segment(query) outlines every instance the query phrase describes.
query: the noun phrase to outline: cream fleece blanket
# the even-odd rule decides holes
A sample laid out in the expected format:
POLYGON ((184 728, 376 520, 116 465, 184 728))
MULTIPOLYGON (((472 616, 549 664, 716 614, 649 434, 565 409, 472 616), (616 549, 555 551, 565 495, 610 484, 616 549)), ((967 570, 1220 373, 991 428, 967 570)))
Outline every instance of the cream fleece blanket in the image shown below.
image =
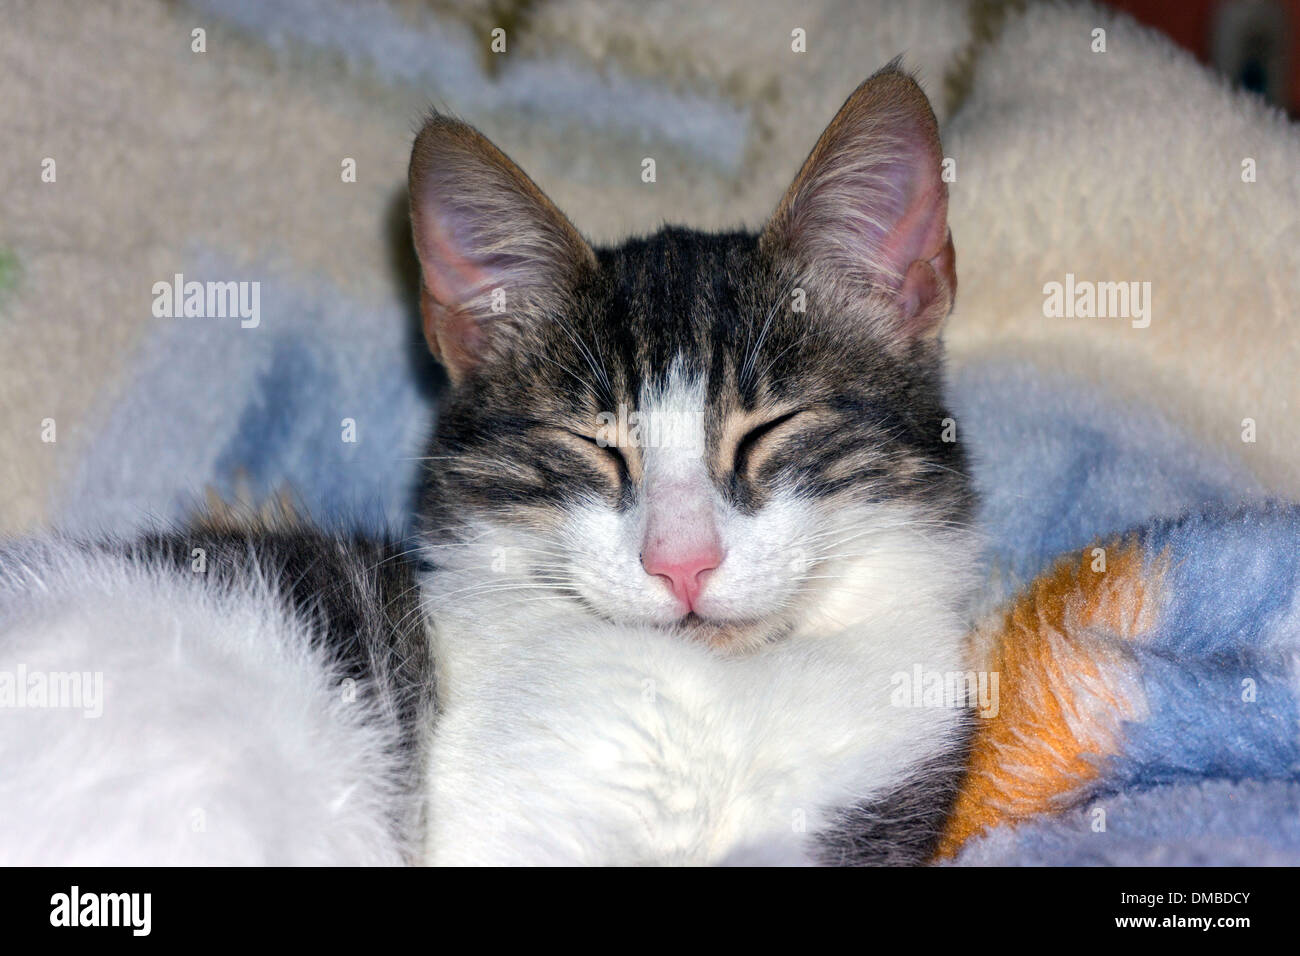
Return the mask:
POLYGON ((978 55, 968 100, 945 127, 945 148, 957 161, 958 180, 951 188, 951 220, 959 256, 960 295, 947 340, 958 363, 1014 357, 1081 378, 1099 391, 1141 409, 1155 408, 1190 430, 1208 447, 1242 463, 1270 490, 1293 497, 1300 489, 1300 449, 1296 421, 1300 401, 1300 128, 1250 94, 1234 92, 1180 49, 1130 20, 1089 8, 1053 4, 1029 9, 978 55), (1047 318, 1043 287, 1070 274, 1087 282, 1150 282, 1150 315, 1143 318, 1047 318), (1105 30, 1106 52, 1092 52, 1093 30, 1105 30))
MULTIPOLYGON (((556 1, 522 4, 506 18, 498 4, 201 0, 188 4, 133 0, 91 5, 11 0, 0 40, 3 193, 0 217, 0 530, 21 531, 47 522, 116 527, 174 514, 209 485, 226 486, 259 464, 220 454, 242 429, 241 371, 202 361, 214 345, 150 314, 152 283, 188 271, 194 278, 262 279, 281 330, 339 302, 339 337, 403 343, 409 336, 410 275, 400 198, 411 129, 429 102, 458 110, 496 139, 599 241, 673 221, 712 227, 760 223, 839 100, 864 76, 900 52, 920 75, 945 123, 961 290, 948 335, 956 368, 1002 358, 1072 377, 1134 407, 1159 409, 1216 454, 1240 463, 1266 488, 1293 494, 1300 477, 1293 423, 1300 339, 1287 331, 1299 293, 1300 133, 1249 96, 1233 92, 1156 35, 1092 6, 976 4, 937 0, 713 5, 556 1), (1149 327, 1118 319, 1045 317, 1043 286, 1071 275, 1082 281, 1150 283, 1149 327), (505 22, 507 53, 489 53, 491 29, 505 22), (640 162, 655 157, 657 182, 641 183, 640 162), (341 182, 340 163, 356 160, 357 182, 341 182), (205 53, 193 52, 193 29, 205 30, 205 53), (1106 30, 1106 52, 1093 52, 1095 29, 1106 30), (55 161, 56 182, 42 182, 46 159, 55 161), (807 52, 792 50, 799 29, 807 52)), ((365 400, 365 374, 338 369, 334 384, 365 400)), ((255 364, 252 344, 226 350, 229 362, 255 364)), ((419 439, 378 431, 398 449, 419 439)))

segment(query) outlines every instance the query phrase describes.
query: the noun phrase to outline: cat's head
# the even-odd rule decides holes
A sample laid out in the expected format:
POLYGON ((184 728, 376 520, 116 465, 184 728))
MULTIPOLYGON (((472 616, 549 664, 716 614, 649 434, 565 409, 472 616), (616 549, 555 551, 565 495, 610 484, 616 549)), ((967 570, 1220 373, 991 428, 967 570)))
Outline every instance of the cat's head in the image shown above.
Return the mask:
POLYGON ((435 562, 482 576, 467 592, 555 604, 613 620, 665 626, 735 650, 787 634, 852 580, 898 558, 907 534, 941 534, 965 521, 971 502, 963 458, 942 405, 940 327, 951 308, 956 284, 936 121, 924 94, 910 77, 891 65, 858 87, 826 129, 761 233, 708 234, 672 227, 609 249, 594 249, 522 171, 472 127, 435 114, 415 141, 410 170, 412 222, 423 278, 421 303, 426 337, 452 378, 431 454, 426 531, 435 562))

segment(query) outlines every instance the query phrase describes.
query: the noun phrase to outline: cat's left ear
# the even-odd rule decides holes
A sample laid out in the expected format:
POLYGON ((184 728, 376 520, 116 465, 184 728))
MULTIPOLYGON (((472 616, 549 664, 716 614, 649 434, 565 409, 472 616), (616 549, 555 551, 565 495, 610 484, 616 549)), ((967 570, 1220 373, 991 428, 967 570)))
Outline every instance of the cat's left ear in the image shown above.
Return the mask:
POLYGON ((935 116, 921 87, 894 62, 863 83, 847 100, 818 141, 766 227, 761 240, 765 250, 803 275, 816 294, 828 297, 836 311, 870 313, 888 339, 909 341, 935 335, 951 308, 956 291, 955 253, 947 221, 947 187, 941 175, 943 159, 935 116), (883 301, 885 309, 856 307, 883 301))
POLYGON ((426 121, 413 146, 409 174, 412 228, 422 276, 421 307, 426 338, 433 353, 442 361, 454 383, 460 381, 495 354, 509 349, 523 323, 541 320, 563 306, 564 296, 595 263, 595 254, 573 226, 527 175, 478 131, 453 118, 435 114, 426 121))

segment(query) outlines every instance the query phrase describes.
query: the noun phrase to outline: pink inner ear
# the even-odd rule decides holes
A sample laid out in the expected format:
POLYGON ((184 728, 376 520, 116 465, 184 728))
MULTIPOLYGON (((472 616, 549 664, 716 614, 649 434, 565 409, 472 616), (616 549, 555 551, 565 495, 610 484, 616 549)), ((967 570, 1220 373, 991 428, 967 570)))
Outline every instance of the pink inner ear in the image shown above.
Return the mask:
POLYGON ((472 229, 472 212, 457 210, 427 196, 413 206, 413 227, 423 280, 421 303, 425 335, 433 352, 456 378, 480 362, 487 347, 487 336, 480 323, 485 310, 482 298, 493 288, 508 283, 508 269, 476 256, 474 249, 483 242, 472 229))
MULTIPOLYGON (((940 176, 942 159, 927 108, 922 100, 918 105, 926 112, 899 109, 882 111, 856 127, 848 126, 844 131, 844 141, 825 157, 826 170, 819 172, 831 186, 825 201, 839 200, 855 207, 840 213, 840 228, 852 233, 846 244, 856 248, 859 261, 866 264, 873 282, 899 291, 912 262, 927 261, 940 254, 947 243, 947 189, 940 176), (835 182, 843 174, 844 183, 835 182)), ((833 208, 822 213, 827 219, 834 216, 833 208)))
POLYGON ((939 175, 937 162, 932 166, 923 149, 918 151, 914 161, 891 164, 885 180, 885 188, 899 198, 895 216, 883 235, 875 237, 877 243, 873 259, 888 268, 893 275, 901 278, 894 283, 897 289, 912 263, 930 260, 942 252, 948 237, 946 217, 947 194, 939 175))
POLYGON ((471 257, 468 252, 473 243, 465 241, 467 229, 463 226, 458 230, 454 224, 455 212, 434 208, 429 203, 417 217, 416 227, 417 245, 426 286, 429 292, 438 303, 448 309, 458 309, 468 304, 471 299, 490 286, 493 281, 493 270, 471 257))
POLYGON ((936 329, 951 308, 956 295, 955 251, 950 232, 946 232, 944 243, 938 254, 926 259, 915 259, 908 266, 896 298, 903 313, 903 332, 911 337, 936 329))

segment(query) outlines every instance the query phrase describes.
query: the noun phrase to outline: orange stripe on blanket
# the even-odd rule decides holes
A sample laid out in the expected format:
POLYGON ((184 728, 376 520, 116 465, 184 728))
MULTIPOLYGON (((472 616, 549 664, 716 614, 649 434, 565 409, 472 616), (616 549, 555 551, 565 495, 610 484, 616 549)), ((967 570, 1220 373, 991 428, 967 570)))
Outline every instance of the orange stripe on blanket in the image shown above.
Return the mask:
POLYGON ((953 855, 967 839, 988 827, 1064 807, 1070 796, 1081 796, 1098 777, 1097 758, 1117 752, 1122 721, 1144 718, 1146 701, 1127 642, 1143 635, 1156 621, 1164 558, 1145 574, 1139 541, 1114 542, 1104 551, 1105 570, 1100 570, 1095 552, 1088 548, 1079 559, 1065 558, 1039 579, 999 619, 976 632, 976 643, 983 648, 984 669, 999 672, 1000 702, 996 716, 977 720, 969 769, 938 851, 939 858, 953 855))

